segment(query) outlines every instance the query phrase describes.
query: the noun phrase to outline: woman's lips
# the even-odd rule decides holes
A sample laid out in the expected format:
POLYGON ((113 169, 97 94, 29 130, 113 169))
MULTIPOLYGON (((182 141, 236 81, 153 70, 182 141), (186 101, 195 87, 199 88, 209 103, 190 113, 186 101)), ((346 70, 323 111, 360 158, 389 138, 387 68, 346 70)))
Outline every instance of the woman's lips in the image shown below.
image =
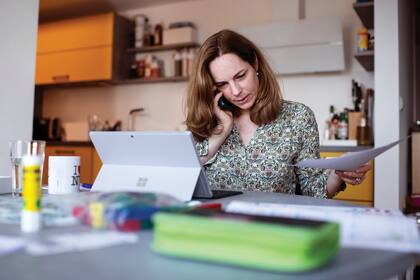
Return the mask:
POLYGON ((237 100, 234 101, 234 103, 241 105, 245 104, 248 100, 249 95, 245 96, 244 98, 237 100))

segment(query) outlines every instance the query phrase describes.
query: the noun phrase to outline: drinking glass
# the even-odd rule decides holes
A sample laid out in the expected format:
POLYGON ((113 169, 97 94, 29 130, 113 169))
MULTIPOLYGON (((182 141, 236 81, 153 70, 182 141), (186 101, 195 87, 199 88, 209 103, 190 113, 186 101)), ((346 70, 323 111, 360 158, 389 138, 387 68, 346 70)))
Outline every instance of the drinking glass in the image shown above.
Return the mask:
POLYGON ((41 158, 40 175, 40 184, 42 184, 43 166, 45 154, 45 148, 46 142, 37 140, 29 141, 31 140, 14 140, 9 142, 10 157, 12 169, 12 193, 13 197, 18 196, 22 194, 23 182, 23 158, 28 155, 34 156, 38 156, 41 158))

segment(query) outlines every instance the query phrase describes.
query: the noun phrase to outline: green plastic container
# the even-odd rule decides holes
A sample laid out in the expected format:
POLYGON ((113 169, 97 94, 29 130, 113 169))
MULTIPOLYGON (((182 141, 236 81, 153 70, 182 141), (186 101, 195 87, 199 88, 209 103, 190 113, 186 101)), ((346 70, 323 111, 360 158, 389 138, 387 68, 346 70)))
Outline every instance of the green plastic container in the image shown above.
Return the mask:
POLYGON ((153 217, 154 227, 154 240, 151 247, 157 252, 166 255, 190 259, 208 261, 272 271, 301 272, 317 268, 327 263, 336 255, 339 248, 339 224, 326 222, 267 217, 238 214, 217 213, 216 215, 202 212, 193 214, 183 213, 158 213, 153 217))

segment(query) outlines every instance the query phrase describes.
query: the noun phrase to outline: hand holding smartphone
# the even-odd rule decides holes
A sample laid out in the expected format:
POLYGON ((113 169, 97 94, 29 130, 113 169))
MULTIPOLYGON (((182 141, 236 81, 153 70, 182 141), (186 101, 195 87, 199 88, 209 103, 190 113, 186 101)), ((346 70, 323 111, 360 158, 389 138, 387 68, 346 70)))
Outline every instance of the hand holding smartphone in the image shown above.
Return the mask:
MULTIPOLYGON (((220 108, 221 109, 227 111, 233 111, 235 107, 232 103, 227 100, 224 96, 221 96, 218 101, 218 105, 220 108)), ((216 88, 215 94, 219 93, 219 92, 216 88)))

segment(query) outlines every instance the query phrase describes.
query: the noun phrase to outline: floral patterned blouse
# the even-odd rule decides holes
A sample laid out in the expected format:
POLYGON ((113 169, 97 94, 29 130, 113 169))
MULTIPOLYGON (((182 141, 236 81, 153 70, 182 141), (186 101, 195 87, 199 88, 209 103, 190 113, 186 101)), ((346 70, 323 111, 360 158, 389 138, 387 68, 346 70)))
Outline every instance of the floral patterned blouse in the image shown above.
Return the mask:
MULTIPOLYGON (((293 165, 303 159, 314 158, 319 158, 319 137, 317 125, 313 112, 305 105, 289 101, 283 101, 283 108, 277 119, 270 123, 258 127, 247 146, 241 143, 238 130, 235 125, 230 134, 214 156, 204 165, 211 188, 216 189, 227 189, 247 191, 256 191, 279 192, 291 194, 296 194, 299 188, 302 195, 326 198, 326 185, 329 171, 315 168, 298 168, 293 165)), ((199 155, 204 156, 208 154, 208 138, 196 145, 199 155)))

